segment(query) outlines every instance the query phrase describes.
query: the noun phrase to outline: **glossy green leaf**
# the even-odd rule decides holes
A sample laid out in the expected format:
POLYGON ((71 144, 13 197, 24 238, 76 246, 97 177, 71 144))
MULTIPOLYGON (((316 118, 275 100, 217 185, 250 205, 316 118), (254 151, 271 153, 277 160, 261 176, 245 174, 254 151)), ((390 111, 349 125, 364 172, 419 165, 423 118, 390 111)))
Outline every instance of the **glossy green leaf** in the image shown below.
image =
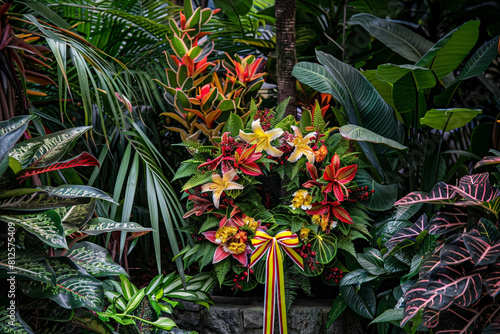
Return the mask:
POLYGON ((240 20, 240 16, 241 17, 248 13, 251 9, 253 4, 253 0, 214 0, 214 5, 215 3, 216 8, 221 8, 224 13, 232 20, 240 20))
POLYGON ((414 80, 415 86, 417 90, 420 90, 434 87, 436 84, 436 80, 434 75, 431 70, 427 68, 410 65, 400 65, 387 64, 383 65, 379 65, 377 69, 377 77, 381 80, 390 83, 394 84, 397 82, 407 74, 411 73, 414 80))
POLYGON ((20 282, 20 286, 23 292, 29 296, 39 298, 49 298, 65 308, 72 309, 84 307, 94 311, 102 311, 104 303, 104 293, 102 283, 98 280, 88 274, 69 259, 65 257, 54 257, 46 259, 56 274, 56 284, 54 285, 34 281, 24 282, 20 282))
POLYGON ((0 122, 0 161, 3 160, 9 151, 15 144, 26 130, 27 127, 30 120, 36 116, 17 116, 6 121, 0 122))
POLYGON ((21 227, 33 234, 43 242, 51 247, 60 248, 68 248, 66 241, 61 219, 58 213, 54 209, 40 213, 21 215, 1 215, 0 220, 8 223, 12 223, 17 227, 21 227))
POLYGON ((129 313, 136 309, 136 308, 142 300, 145 295, 145 289, 143 288, 139 290, 138 290, 130 299, 128 302, 125 310, 124 313, 129 313))
POLYGON ((361 187, 367 186, 370 191, 373 190, 374 192, 370 196, 367 202, 362 203, 370 209, 376 211, 384 211, 392 208, 394 204, 398 198, 398 188, 397 184, 381 184, 375 181, 366 170, 358 170, 355 179, 356 183, 361 187))
POLYGON ((408 149, 409 148, 397 142, 379 135, 363 127, 351 124, 342 126, 339 130, 341 135, 345 138, 351 140, 368 142, 385 145, 395 149, 402 150, 408 149))
POLYGON ((430 68, 435 73, 437 78, 441 79, 459 66, 476 43, 479 35, 479 26, 480 22, 478 21, 470 21, 453 30, 432 46, 426 53, 415 65, 417 66, 430 68))
POLYGON ((56 280, 55 273, 47 262, 43 257, 33 255, 23 250, 17 249, 15 253, 15 259, 11 259, 7 251, 0 252, 0 277, 8 277, 7 272, 15 272, 17 277, 18 276, 50 284, 54 284, 56 280))
POLYGON ((468 123, 478 115, 482 113, 482 111, 478 109, 471 109, 457 108, 455 109, 432 109, 427 112, 424 117, 420 119, 420 123, 429 127, 447 132, 462 127, 468 123))
POLYGON ((311 239, 311 250, 316 253, 316 261, 322 264, 326 264, 332 261, 335 256, 337 252, 337 239, 335 235, 323 233, 318 233, 320 234, 314 235, 311 239))
POLYGON ((12 305, 8 305, 0 307, 0 332, 3 333, 28 334, 33 334, 35 333, 27 323, 21 318, 19 313, 15 305, 10 304, 12 305), (14 309, 13 311, 9 310, 8 307, 13 307, 14 309), (14 317, 12 317, 12 312, 14 312, 14 317))
POLYGON ((379 276, 370 274, 369 272, 363 269, 355 269, 355 270, 348 272, 350 273, 345 274, 340 283, 340 286, 359 285, 363 283, 371 281, 377 278, 379 276))
POLYGON ((342 313, 345 309, 348 306, 342 296, 338 295, 335 299, 331 308, 327 316, 327 328, 329 328, 342 313))
POLYGON ((398 309, 390 309, 386 310, 379 316, 373 320, 370 324, 385 322, 397 321, 401 321, 404 317, 404 311, 403 307, 398 309))
POLYGON ((432 42, 427 40, 418 34, 403 26, 393 22, 379 18, 373 15, 364 13, 360 13, 352 16, 347 23, 350 25, 360 25, 370 34, 398 54, 407 59, 414 62, 418 61, 432 46, 432 42))
POLYGON ((70 249, 66 256, 79 266, 85 269, 90 274, 96 277, 124 274, 124 275, 128 275, 122 267, 114 262, 106 249, 93 243, 84 241, 79 243, 75 243, 70 249))
POLYGON ((356 291, 352 286, 340 286, 340 294, 345 301, 348 306, 354 311, 360 315, 366 318, 373 319, 376 311, 376 305, 375 296, 372 289, 368 288, 363 285, 357 294, 356 291))
POLYGON ((99 199, 113 203, 114 203, 113 199, 107 194, 101 190, 93 187, 82 185, 61 185, 57 187, 53 187, 49 186, 40 187, 38 188, 42 190, 48 192, 52 195, 64 198, 92 198, 99 199))
POLYGON ((161 317, 156 321, 152 324, 156 327, 167 330, 170 330, 177 325, 175 323, 172 319, 164 317, 161 317))
POLYGON ((57 210, 61 216, 64 223, 73 224, 79 226, 87 223, 93 214, 95 210, 96 204, 96 200, 92 199, 88 204, 74 205, 76 206, 58 208, 57 210))
POLYGON ((0 209, 11 210, 31 211, 62 207, 68 207, 83 204, 87 204, 90 202, 90 198, 80 197, 63 197, 55 195, 50 192, 29 188, 17 189, 0 191, 0 209))
POLYGON ((127 301, 131 299, 133 295, 137 292, 137 288, 133 285, 125 275, 121 274, 120 276, 122 292, 123 296, 127 301))
POLYGON ((118 222, 105 218, 100 217, 91 219, 85 227, 80 232, 90 235, 96 235, 104 233, 117 231, 132 232, 141 232, 152 231, 153 229, 144 227, 134 222, 130 222, 126 223, 118 222))

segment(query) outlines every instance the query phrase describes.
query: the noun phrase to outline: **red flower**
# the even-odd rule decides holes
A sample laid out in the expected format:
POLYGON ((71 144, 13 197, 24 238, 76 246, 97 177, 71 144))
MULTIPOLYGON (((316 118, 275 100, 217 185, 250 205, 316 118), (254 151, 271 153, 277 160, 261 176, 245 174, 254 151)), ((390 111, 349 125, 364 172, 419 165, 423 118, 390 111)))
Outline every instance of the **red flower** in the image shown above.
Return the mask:
POLYGON ((339 201, 329 202, 325 200, 325 201, 314 203, 311 209, 305 212, 311 215, 326 215, 329 221, 333 220, 333 216, 342 221, 349 224, 353 224, 353 220, 349 214, 345 209, 340 206, 341 205, 339 201))
POLYGON ((310 176, 311 180, 308 181, 303 184, 302 186, 306 188, 311 188, 317 186, 317 187, 321 187, 322 184, 321 183, 317 181, 318 177, 318 175, 316 167, 312 164, 308 162, 306 162, 306 166, 310 176))
POLYGON ((337 200, 342 202, 344 199, 344 190, 347 198, 348 194, 345 184, 351 181, 355 176, 357 169, 357 165, 351 165, 346 167, 340 168, 340 159, 336 153, 332 158, 331 165, 327 166, 324 173, 323 177, 325 181, 329 181, 329 183, 323 190, 324 193, 328 193, 333 191, 335 196, 337 200))
POLYGON ((227 158, 234 161, 234 165, 236 169, 240 169, 243 173, 252 176, 256 176, 262 174, 262 173, 259 167, 255 162, 262 157, 262 153, 255 153, 257 145, 253 145, 252 147, 243 149, 244 148, 240 147, 236 150, 234 158, 227 158))

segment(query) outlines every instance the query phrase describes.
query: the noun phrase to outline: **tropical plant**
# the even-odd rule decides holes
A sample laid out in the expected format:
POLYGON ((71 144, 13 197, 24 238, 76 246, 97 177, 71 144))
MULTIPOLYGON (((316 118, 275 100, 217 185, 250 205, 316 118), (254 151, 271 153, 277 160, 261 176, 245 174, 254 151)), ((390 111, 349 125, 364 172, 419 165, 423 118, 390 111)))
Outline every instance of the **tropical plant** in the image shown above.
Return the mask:
POLYGON ((147 287, 139 289, 130 282, 126 276, 120 274, 120 282, 110 281, 115 290, 107 290, 105 294, 110 304, 105 311, 98 313, 99 318, 110 325, 112 320, 125 327, 128 333, 153 333, 160 334, 176 326, 174 321, 166 317, 160 317, 164 313, 171 314, 174 307, 181 304, 180 299, 192 302, 208 307, 211 302, 208 294, 215 280, 208 274, 200 274, 186 277, 186 289, 183 288, 183 282, 178 274, 172 273, 165 276, 161 274, 153 278, 147 287))

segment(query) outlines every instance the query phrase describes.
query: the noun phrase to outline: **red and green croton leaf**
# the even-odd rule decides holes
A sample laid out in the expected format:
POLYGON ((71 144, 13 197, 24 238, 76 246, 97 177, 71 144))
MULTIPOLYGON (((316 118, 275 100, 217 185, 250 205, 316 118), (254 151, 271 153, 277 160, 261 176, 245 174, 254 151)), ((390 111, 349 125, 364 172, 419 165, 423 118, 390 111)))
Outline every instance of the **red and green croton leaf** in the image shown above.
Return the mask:
POLYGON ((89 153, 85 152, 74 158, 64 161, 52 164, 47 166, 41 167, 28 168, 23 170, 18 174, 17 178, 19 182, 20 182, 34 175, 40 174, 63 169, 76 167, 80 167, 99 166, 99 161, 89 153))

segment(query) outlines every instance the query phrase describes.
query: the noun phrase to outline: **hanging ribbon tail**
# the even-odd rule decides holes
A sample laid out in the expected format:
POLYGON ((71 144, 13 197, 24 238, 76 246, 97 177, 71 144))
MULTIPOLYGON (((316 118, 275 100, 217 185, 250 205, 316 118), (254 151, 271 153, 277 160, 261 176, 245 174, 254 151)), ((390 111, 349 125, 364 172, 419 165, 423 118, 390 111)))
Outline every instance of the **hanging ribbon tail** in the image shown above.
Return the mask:
POLYGON ((296 264, 303 270, 303 258, 292 248, 298 246, 300 242, 296 234, 292 234, 289 230, 279 232, 275 237, 272 237, 262 230, 257 230, 254 238, 252 238, 252 243, 255 248, 251 256, 250 268, 266 254, 266 274, 264 306, 264 324, 263 334, 273 334, 274 329, 275 309, 278 308, 277 313, 281 334, 287 334, 286 302, 285 293, 284 270, 283 264, 284 262, 283 250, 292 260, 296 264))

